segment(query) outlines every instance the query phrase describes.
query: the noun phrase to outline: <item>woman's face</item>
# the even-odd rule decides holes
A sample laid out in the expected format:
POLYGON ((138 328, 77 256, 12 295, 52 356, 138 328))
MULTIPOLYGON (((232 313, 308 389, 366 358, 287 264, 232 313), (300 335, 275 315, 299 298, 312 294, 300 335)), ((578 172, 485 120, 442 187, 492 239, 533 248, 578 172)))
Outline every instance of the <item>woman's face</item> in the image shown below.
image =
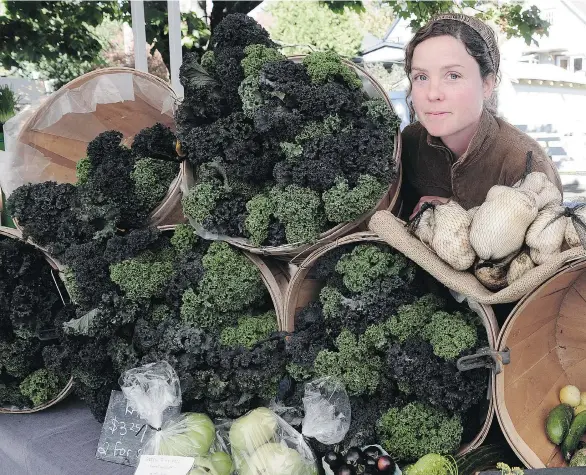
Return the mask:
POLYGON ((415 111, 420 122, 432 136, 439 137, 449 146, 448 142, 455 142, 467 136, 469 141, 476 130, 482 112, 484 99, 490 97, 494 84, 492 77, 482 80, 478 63, 467 51, 463 42, 449 35, 426 39, 414 49, 411 74, 412 88, 412 100, 415 111))

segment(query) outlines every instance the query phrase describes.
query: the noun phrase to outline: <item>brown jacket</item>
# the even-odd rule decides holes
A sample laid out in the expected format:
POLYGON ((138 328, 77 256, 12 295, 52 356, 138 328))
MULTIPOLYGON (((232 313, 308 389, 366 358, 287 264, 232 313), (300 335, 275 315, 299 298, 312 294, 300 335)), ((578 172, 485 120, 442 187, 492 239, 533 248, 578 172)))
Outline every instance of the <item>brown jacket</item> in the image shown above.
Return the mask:
POLYGON ((533 151, 533 171, 543 171, 557 187, 562 190, 561 182, 554 164, 539 143, 510 124, 485 110, 482 115, 478 128, 466 152, 457 160, 449 149, 443 144, 439 138, 430 136, 425 128, 418 122, 407 126, 402 133, 402 150, 403 183, 401 192, 403 200, 403 215, 408 217, 422 195, 452 198, 468 210, 483 203, 490 188, 495 184, 511 186, 520 179, 525 171, 527 151, 533 151))

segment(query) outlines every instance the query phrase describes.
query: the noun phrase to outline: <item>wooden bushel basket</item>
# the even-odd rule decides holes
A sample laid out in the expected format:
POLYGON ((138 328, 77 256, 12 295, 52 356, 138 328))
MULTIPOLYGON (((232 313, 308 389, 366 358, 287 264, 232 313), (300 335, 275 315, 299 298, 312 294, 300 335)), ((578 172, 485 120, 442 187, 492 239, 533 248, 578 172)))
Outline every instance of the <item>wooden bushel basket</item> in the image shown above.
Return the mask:
MULTIPOLYGON (((76 163, 85 156, 88 143, 103 131, 116 130, 123 134, 125 144, 129 145, 138 132, 159 122, 175 130, 173 111, 176 95, 169 85, 155 76, 129 68, 116 67, 95 70, 71 81, 52 95, 27 119, 19 133, 12 153, 19 158, 19 172, 22 183, 36 183, 51 180, 60 183, 76 183, 76 163), (108 103, 93 103, 97 92, 101 98, 108 97, 108 103), (125 88, 123 93, 118 86, 123 84, 125 88)), ((181 209, 180 174, 171 185, 163 200, 151 214, 151 225, 172 224, 184 221, 181 209)))
MULTIPOLYGON (((70 378, 64 387, 54 399, 36 407, 25 409, 12 409, 0 407, 0 414, 26 414, 41 411, 50 407, 65 399, 73 390, 73 378, 70 378)), ((18 230, 4 227, 0 225, 0 236, 2 236, 13 239, 22 240, 22 235, 18 230)), ((44 255, 47 262, 54 271, 59 271, 60 267, 57 261, 56 261, 47 253, 42 249, 37 246, 34 246, 44 255)), ((0 201, 0 210, 2 206, 1 198, 0 201)))
POLYGON ((521 300, 505 322, 498 341, 499 350, 510 349, 510 362, 496 378, 495 393, 497 416, 505 437, 522 462, 529 468, 562 467, 567 465, 563 459, 560 448, 551 443, 546 437, 545 424, 549 411, 559 404, 559 391, 564 385, 571 384, 586 392, 586 259, 580 259, 564 267, 554 276, 521 300))
MULTIPOLYGON (((309 275, 311 269, 320 257, 335 248, 349 244, 366 243, 378 243, 388 246, 386 242, 375 234, 366 232, 360 232, 339 239, 326 245, 310 254, 303 262, 292 276, 285 297, 285 318, 283 322, 282 331, 294 332, 294 320, 295 314, 310 302, 318 299, 323 284, 309 275)), ((463 455, 473 450, 481 445, 486 437, 493 419, 495 410, 494 405, 494 396, 489 399, 486 417, 478 434, 470 441, 463 443, 457 455, 463 455)), ((480 305, 482 321, 486 330, 490 349, 495 348, 498 325, 492 307, 485 305, 480 305)), ((491 371, 489 383, 489 388, 494 386, 494 375, 491 371)))
MULTIPOLYGON (((395 180, 390 184, 387 192, 372 210, 365 213, 350 223, 342 223, 321 234, 316 242, 311 244, 286 244, 279 246, 272 246, 254 247, 246 238, 228 237, 223 237, 224 241, 251 253, 274 257, 280 259, 293 261, 299 263, 314 250, 318 249, 325 244, 363 228, 365 222, 378 210, 388 210, 397 214, 400 205, 399 196, 402 181, 401 156, 401 131, 397 128, 394 141, 393 157, 395 165, 395 180)), ((394 111, 393 106, 386 92, 374 77, 350 61, 343 60, 344 64, 354 70, 362 81, 364 90, 370 98, 379 98, 384 99, 390 109, 394 111)), ((183 182, 182 186, 183 190, 188 190, 195 185, 196 179, 192 166, 185 160, 182 165, 181 173, 183 182)), ((302 62, 304 55, 290 56, 289 59, 295 62, 302 62)))

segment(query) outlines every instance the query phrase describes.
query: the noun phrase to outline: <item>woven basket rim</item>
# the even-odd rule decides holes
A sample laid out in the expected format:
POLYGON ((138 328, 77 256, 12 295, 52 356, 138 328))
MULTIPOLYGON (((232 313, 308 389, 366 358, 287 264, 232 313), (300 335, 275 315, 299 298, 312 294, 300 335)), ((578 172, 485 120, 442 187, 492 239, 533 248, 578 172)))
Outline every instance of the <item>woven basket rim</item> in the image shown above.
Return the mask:
MULTIPOLYGON (((351 222, 339 224, 320 234, 316 242, 308 244, 286 244, 279 246, 254 246, 245 238, 226 237, 221 239, 250 253, 277 258, 289 259, 293 262, 304 257, 314 250, 331 241, 347 234, 369 219, 381 206, 390 197, 389 211, 397 204, 402 181, 403 173, 401 161, 402 141, 399 125, 395 135, 392 158, 394 158, 396 178, 390 182, 386 192, 377 203, 374 208, 366 212, 351 222)), ((392 111, 397 114, 388 95, 378 81, 364 69, 351 61, 342 58, 343 63, 355 70, 366 78, 392 111)), ((185 188, 190 188, 193 178, 193 167, 184 159, 181 169, 182 183, 185 188)), ((308 55, 303 54, 287 56, 289 60, 300 60, 308 55)))
MULTIPOLYGON (((390 247, 382 238, 371 232, 359 232, 341 238, 329 243, 307 256, 290 280, 284 300, 285 325, 281 330, 288 331, 293 331, 296 302, 296 298, 309 271, 320 257, 330 251, 343 245, 367 242, 383 244, 390 247)), ((462 444, 457 455, 465 455, 481 445, 486 438, 495 414, 496 406, 493 391, 489 391, 490 398, 485 421, 476 436, 472 441, 462 444)), ((490 348, 494 349, 496 345, 496 334, 498 326, 491 306, 479 304, 483 312, 482 321, 487 333, 490 348)), ((495 380, 494 372, 491 371, 489 377, 489 388, 493 388, 495 380)))
MULTIPOLYGON (((70 378, 64 387, 55 398, 41 405, 31 408, 25 408, 11 409, 0 406, 0 414, 29 414, 47 409, 64 400, 73 390, 73 377, 70 378)), ((26 244, 31 245, 40 251, 44 255, 45 259, 52 269, 59 271, 62 267, 46 250, 29 241, 23 241, 21 232, 17 229, 0 226, 0 236, 20 240, 26 244)))

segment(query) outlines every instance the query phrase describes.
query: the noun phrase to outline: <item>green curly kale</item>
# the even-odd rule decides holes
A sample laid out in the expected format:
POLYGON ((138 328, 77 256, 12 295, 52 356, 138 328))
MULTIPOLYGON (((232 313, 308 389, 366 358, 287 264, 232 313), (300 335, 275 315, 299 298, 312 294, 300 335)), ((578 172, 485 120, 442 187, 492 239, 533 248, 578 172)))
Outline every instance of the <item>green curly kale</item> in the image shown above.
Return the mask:
POLYGON ((242 102, 242 110, 246 117, 253 119, 255 114, 264 104, 264 100, 259 89, 259 79, 257 75, 252 75, 243 80, 238 89, 238 93, 242 102))
POLYGON ((192 227, 186 224, 180 224, 176 226, 176 227, 173 235, 170 242, 173 247, 174 247, 178 254, 183 254, 193 249, 198 242, 198 238, 194 231, 192 227))
POLYGON ((211 182, 204 182, 194 186, 182 200, 183 210, 186 216, 194 220, 199 223, 202 223, 213 211, 218 201, 223 196, 223 190, 211 182))
POLYGON ((59 378, 51 372, 45 369, 41 369, 32 373, 23 380, 20 385, 20 389, 22 394, 33 402, 33 407, 39 406, 55 398, 60 393, 60 385, 59 378))
POLYGON ((367 109, 367 117, 376 124, 380 125, 390 132, 394 131, 401 124, 401 120, 392 110, 384 99, 380 98, 373 98, 364 102, 364 105, 367 109))
POLYGON ((342 130, 342 119, 336 114, 327 117, 322 121, 313 121, 306 124, 295 138, 295 142, 298 144, 302 144, 309 141, 337 133, 342 130))
POLYGON ((364 394, 373 394, 378 386, 383 365, 382 360, 371 351, 370 341, 362 336, 358 338, 347 330, 343 330, 337 338, 335 344, 338 351, 323 350, 318 353, 314 363, 314 369, 319 376, 332 376, 342 381, 350 395, 356 396, 364 394))
POLYGON ((205 272, 196 289, 189 288, 183 295, 183 303, 181 309, 181 315, 184 320, 200 324, 203 328, 218 327, 235 323, 234 313, 243 311, 252 306, 257 306, 264 302, 267 296, 267 291, 257 267, 243 254, 233 249, 226 242, 214 242, 210 246, 202 261, 205 272))
POLYGON ((333 287, 329 286, 324 286, 320 292, 319 298, 322 305, 323 314, 325 318, 334 318, 338 317, 340 312, 342 309, 342 300, 344 297, 340 291, 333 287))
POLYGON ((141 204, 146 209, 152 210, 162 201, 169 189, 169 186, 176 177, 178 172, 178 165, 172 162, 148 158, 144 158, 136 161, 131 177, 135 186, 135 193, 141 204))
POLYGON ((459 356, 463 351, 473 348, 476 344, 478 338, 476 326, 470 322, 459 312, 452 314, 444 311, 440 311, 433 314, 429 323, 425 326, 422 336, 432 344, 434 353, 438 356, 447 360, 453 360, 459 356))
POLYGON ((240 62, 243 69, 245 78, 252 76, 258 76, 263 66, 270 62, 287 60, 287 58, 277 50, 261 44, 248 45, 244 50, 245 58, 240 62))
POLYGON ((288 243, 305 243, 314 242, 318 238, 325 219, 322 208, 319 194, 311 189, 300 187, 296 185, 290 185, 284 188, 274 187, 270 193, 270 197, 275 206, 275 216, 285 227, 285 231, 288 243))
POLYGON ((237 327, 228 327, 223 330, 220 337, 221 343, 226 346, 235 348, 242 347, 250 349, 259 342, 265 339, 278 330, 276 313, 273 310, 263 315, 255 316, 250 316, 239 318, 237 327))
POLYGON ((431 321, 433 314, 444 306, 445 302, 438 297, 432 294, 426 294, 412 303, 399 307, 397 313, 389 322, 389 332, 403 344, 408 338, 416 336, 420 334, 425 326, 431 321))
POLYGON ((429 453, 436 453, 445 455, 454 453, 458 448, 461 442, 463 429, 462 422, 458 415, 451 417, 440 410, 418 403, 411 403, 401 408, 392 408, 382 416, 378 423, 377 431, 382 443, 383 448, 395 459, 406 461, 414 461, 429 453))
POLYGON ((209 73, 214 73, 216 65, 216 60, 214 51, 210 50, 208 50, 202 55, 201 60, 201 66, 209 73))
POLYGON ((89 158, 85 157, 78 161, 76 165, 76 170, 77 186, 82 185, 87 182, 91 167, 91 162, 90 164, 89 158))
POLYGON ((336 265, 336 271, 343 275, 343 281, 345 286, 352 292, 363 292, 368 290, 373 286, 374 282, 384 277, 398 274, 400 271, 407 267, 407 260, 404 256, 397 253, 392 253, 373 245, 358 245, 349 253, 343 256, 336 265))
POLYGON ((169 306, 165 304, 155 304, 150 308, 148 318, 151 321, 157 323, 163 322, 169 320, 173 312, 169 306))
POLYGON ((294 380, 298 382, 302 382, 307 381, 313 378, 314 374, 313 369, 294 363, 289 363, 286 368, 287 372, 294 380))
POLYGON ((269 229, 271 218, 275 211, 273 204, 268 196, 264 195, 257 195, 247 202, 246 207, 248 214, 245 220, 245 225, 246 229, 249 234, 251 243, 256 246, 260 246, 267 238, 269 234, 269 229))
POLYGON ((165 252, 157 254, 150 251, 148 251, 135 258, 129 259, 110 266, 110 277, 112 281, 118 285, 128 298, 133 300, 154 298, 162 296, 169 281, 174 271, 173 252, 165 252))
POLYGON ((362 82, 356 73, 349 67, 341 62, 341 58, 338 54, 332 51, 316 52, 311 53, 304 58, 303 62, 312 81, 317 84, 324 84, 331 81, 340 80, 352 89, 358 89, 362 87, 362 82))
POLYGON ((347 179, 339 179, 335 186, 324 192, 322 196, 327 220, 334 223, 339 223, 352 221, 356 219, 366 212, 372 210, 384 195, 388 188, 388 184, 382 182, 370 175, 360 175, 356 186, 350 189, 347 179))

